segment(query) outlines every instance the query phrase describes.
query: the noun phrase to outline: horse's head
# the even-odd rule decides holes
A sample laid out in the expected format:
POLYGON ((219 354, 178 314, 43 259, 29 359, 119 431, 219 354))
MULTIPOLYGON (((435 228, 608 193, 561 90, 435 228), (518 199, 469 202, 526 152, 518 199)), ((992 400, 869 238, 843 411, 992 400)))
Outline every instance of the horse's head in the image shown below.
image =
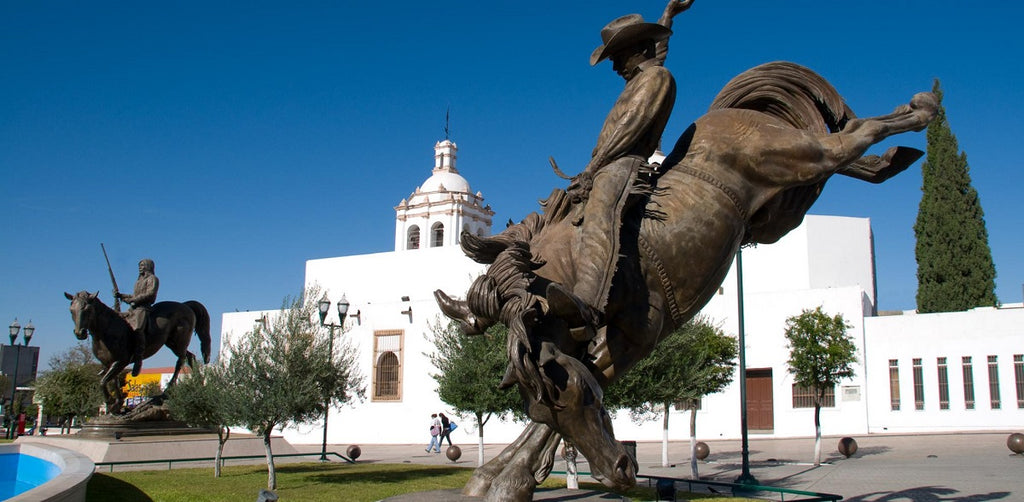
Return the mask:
POLYGON ((89 334, 88 329, 97 313, 96 301, 98 302, 98 293, 90 293, 86 291, 81 291, 73 296, 66 292, 64 293, 66 298, 71 301, 70 308, 71 315, 74 323, 74 333, 77 339, 82 340, 86 340, 89 334))
POLYGON ((612 489, 624 490, 634 486, 637 466, 635 461, 622 444, 615 439, 610 416, 603 404, 603 390, 589 369, 578 359, 568 356, 544 341, 539 362, 540 385, 543 389, 539 396, 530 389, 531 385, 520 385, 529 403, 528 412, 533 420, 548 424, 579 450, 587 459, 591 467, 593 477, 612 489))

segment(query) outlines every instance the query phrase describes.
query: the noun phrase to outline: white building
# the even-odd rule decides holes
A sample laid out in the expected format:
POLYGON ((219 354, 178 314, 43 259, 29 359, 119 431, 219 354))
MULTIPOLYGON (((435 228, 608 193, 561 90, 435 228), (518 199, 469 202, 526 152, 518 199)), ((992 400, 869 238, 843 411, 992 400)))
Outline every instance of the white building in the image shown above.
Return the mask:
MULTIPOLYGON (((744 314, 749 426, 752 434, 773 437, 813 436, 813 410, 800 400, 786 365, 788 350, 783 333, 786 318, 820 305, 829 314, 841 314, 851 324, 860 362, 855 368, 856 376, 835 389, 834 405, 822 410, 823 435, 1007 429, 1024 423, 1024 313, 1021 304, 949 314, 876 316, 873 240, 868 219, 809 215, 801 226, 776 243, 743 250, 744 314)), ((427 443, 429 414, 449 410, 435 395, 434 369, 426 355, 431 352, 431 325, 442 319, 432 293, 437 289, 461 296, 485 267, 466 258, 458 245, 459 230, 490 235, 492 211, 455 168, 457 146, 448 140, 437 143, 432 175, 396 207, 395 251, 312 260, 306 263, 305 284, 321 286, 334 303, 344 294, 351 306, 343 335, 358 347, 362 372, 367 378, 367 401, 331 411, 329 443, 427 443)), ((739 378, 726 391, 704 398, 697 422, 699 438, 737 438, 740 434, 739 378)), ((732 336, 738 333, 736 263, 719 291, 702 312, 732 336)), ((645 440, 661 440, 661 422, 632 423, 624 412, 614 420, 617 438, 645 440)), ((221 338, 223 342, 252 329, 255 320, 268 312, 224 313, 221 338)), ((491 421, 485 428, 487 443, 512 442, 522 429, 522 424, 491 421)), ((285 438, 292 443, 320 443, 322 421, 285 430, 285 438)), ((672 410, 669 439, 688 438, 687 412, 672 410)), ((453 417, 461 426, 453 435, 455 442, 476 442, 470 417, 453 417)))

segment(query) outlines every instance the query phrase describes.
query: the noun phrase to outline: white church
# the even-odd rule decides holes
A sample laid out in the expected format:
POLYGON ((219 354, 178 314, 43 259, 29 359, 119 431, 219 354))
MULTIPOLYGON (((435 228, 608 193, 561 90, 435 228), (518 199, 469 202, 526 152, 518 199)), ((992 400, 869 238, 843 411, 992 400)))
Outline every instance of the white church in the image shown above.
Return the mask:
MULTIPOLYGON (((853 327, 849 332, 859 349, 855 377, 838 385, 821 414, 823 435, 1012 430, 1024 424, 1024 311, 1021 303, 954 313, 877 315, 873 237, 868 218, 808 215, 803 224, 775 244, 743 249, 743 293, 748 421, 751 438, 814 436, 811 401, 796 388, 786 365, 788 350, 783 334, 786 318, 821 305, 828 314, 841 314, 853 327)), ((366 400, 330 410, 328 440, 330 444, 427 444, 430 413, 443 412, 461 425, 451 436, 456 443, 471 444, 478 440, 472 417, 460 417, 436 396, 435 370, 426 354, 433 352, 431 326, 444 321, 432 295, 435 289, 461 296, 485 267, 466 258, 459 247, 460 231, 491 235, 493 211, 456 168, 457 145, 447 139, 436 144, 432 174, 396 206, 394 251, 306 261, 305 285, 320 285, 333 305, 344 296, 351 306, 341 336, 354 343, 367 387, 366 400)), ((725 391, 705 397, 697 414, 697 438, 706 440, 740 438, 739 374, 725 391)), ((738 335, 737 275, 734 267, 702 313, 731 336, 738 335)), ((621 411, 613 422, 617 438, 652 442, 662 438, 660 420, 636 425, 621 411)), ((222 317, 222 344, 252 330, 256 321, 276 310, 225 313, 222 317)), ((485 425, 485 443, 508 443, 517 437, 525 424, 492 420, 485 425)), ((319 444, 322 439, 322 421, 286 428, 282 435, 293 444, 319 444)), ((688 440, 688 411, 671 410, 669 440, 688 440)), ((326 322, 338 323, 333 310, 326 322)))

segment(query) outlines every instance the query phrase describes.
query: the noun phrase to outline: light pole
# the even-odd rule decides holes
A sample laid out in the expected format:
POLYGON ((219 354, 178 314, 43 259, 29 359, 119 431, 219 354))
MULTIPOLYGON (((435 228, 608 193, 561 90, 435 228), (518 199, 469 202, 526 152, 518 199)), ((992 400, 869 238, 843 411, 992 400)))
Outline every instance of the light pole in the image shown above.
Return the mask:
MULTIPOLYGON (((15 439, 14 425, 15 417, 13 413, 17 384, 20 362, 21 346, 15 344, 19 333, 22 329, 16 318, 9 328, 11 346, 14 353, 15 362, 13 375, 11 376, 12 384, 10 400, 10 419, 8 423, 7 434, 7 439, 15 439)), ((34 333, 35 328, 30 321, 24 328, 24 346, 28 345, 34 333)))
MULTIPOLYGON (((342 298, 337 302, 338 324, 325 323, 330 306, 330 302, 325 295, 318 303, 318 309, 321 326, 330 328, 328 353, 333 365, 333 352, 334 328, 343 328, 344 322, 350 305, 343 294, 342 298)), ((326 448, 328 431, 328 420, 330 404, 330 396, 325 394, 324 408, 325 406, 324 417, 322 451, 320 461, 324 462, 328 461, 326 448)))
POLYGON ((742 247, 737 251, 736 258, 737 282, 738 334, 740 386, 741 414, 741 473, 735 483, 742 485, 757 485, 758 481, 750 472, 749 455, 747 401, 746 374, 745 347, 744 306, 743 295, 742 260, 742 247))

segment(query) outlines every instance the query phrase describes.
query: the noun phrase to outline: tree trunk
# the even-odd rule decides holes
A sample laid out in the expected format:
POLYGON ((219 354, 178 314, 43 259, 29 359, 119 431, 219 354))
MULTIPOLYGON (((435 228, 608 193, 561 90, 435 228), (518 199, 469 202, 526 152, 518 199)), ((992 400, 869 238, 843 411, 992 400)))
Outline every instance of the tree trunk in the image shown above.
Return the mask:
POLYGON ((223 452, 226 442, 229 438, 230 432, 229 428, 218 426, 218 446, 215 461, 215 469, 214 476, 218 479, 221 475, 223 452))
POLYGON ((670 403, 663 403, 663 411, 662 458, 662 467, 669 467, 669 457, 668 453, 669 437, 668 433, 669 425, 669 409, 670 403))
POLYGON ((815 467, 820 465, 821 441, 820 411, 821 406, 816 403, 814 412, 815 432, 815 442, 814 463, 815 467))
POLYGON ((478 467, 483 466, 484 464, 484 425, 483 414, 478 412, 476 414, 478 433, 478 467))
POLYGON ((276 489, 276 473, 271 444, 271 434, 274 427, 268 427, 263 434, 264 445, 267 459, 268 471, 268 489, 272 490, 276 489))
POLYGON ((691 474, 691 478, 695 480, 700 479, 698 469, 696 450, 696 414, 697 408, 694 406, 690 408, 690 454, 691 474))

